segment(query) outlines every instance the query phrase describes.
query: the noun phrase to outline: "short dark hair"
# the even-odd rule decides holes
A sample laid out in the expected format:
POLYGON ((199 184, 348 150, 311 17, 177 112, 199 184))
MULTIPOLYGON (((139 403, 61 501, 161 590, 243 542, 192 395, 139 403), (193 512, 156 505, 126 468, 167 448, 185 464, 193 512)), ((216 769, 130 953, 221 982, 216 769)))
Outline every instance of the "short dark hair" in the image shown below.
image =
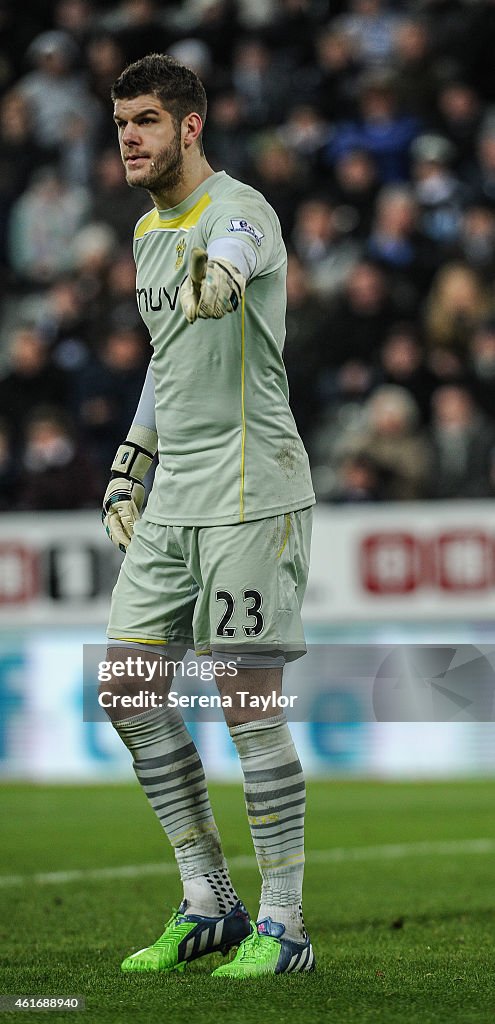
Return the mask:
MULTIPOLYGON (((155 95, 170 114, 177 125, 192 111, 200 115, 204 124, 206 118, 207 100, 205 89, 199 77, 192 71, 167 54, 154 53, 150 54, 127 66, 111 88, 111 100, 124 99, 132 99, 140 95, 149 94, 155 95)), ((201 147, 201 135, 199 141, 201 147)))

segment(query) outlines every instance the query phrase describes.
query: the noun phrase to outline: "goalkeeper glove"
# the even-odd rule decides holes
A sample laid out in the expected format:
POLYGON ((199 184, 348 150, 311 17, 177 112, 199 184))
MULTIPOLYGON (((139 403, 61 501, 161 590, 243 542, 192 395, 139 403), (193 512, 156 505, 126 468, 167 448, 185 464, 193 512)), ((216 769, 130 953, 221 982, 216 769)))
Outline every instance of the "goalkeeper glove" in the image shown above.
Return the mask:
POLYGON ((227 259, 209 259, 206 251, 194 247, 191 257, 189 273, 180 290, 180 299, 183 311, 190 324, 198 318, 222 318, 226 313, 235 311, 245 291, 246 279, 227 259))
POLYGON ((103 499, 102 520, 107 534, 114 544, 124 553, 131 539, 135 522, 139 519, 145 495, 143 481, 157 451, 158 439, 156 432, 143 426, 136 425, 131 427, 127 439, 118 449, 111 467, 111 478, 103 499))

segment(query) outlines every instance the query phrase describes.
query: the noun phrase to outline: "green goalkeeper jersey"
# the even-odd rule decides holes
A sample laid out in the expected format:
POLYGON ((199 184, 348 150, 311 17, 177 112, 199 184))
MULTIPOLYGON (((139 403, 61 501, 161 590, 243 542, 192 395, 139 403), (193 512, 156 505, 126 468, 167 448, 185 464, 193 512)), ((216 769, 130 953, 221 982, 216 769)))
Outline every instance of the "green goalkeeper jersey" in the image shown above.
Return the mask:
POLYGON ((144 517, 154 523, 189 526, 231 524, 273 516, 303 508, 314 503, 308 459, 289 407, 287 381, 282 356, 285 335, 286 277, 286 253, 277 216, 260 193, 220 171, 209 177, 186 199, 173 209, 149 212, 137 222, 134 238, 134 252, 137 271, 137 299, 140 313, 150 333, 153 351, 151 362, 155 391, 156 426, 159 442, 157 471, 144 517), (191 326, 185 319, 179 300, 179 288, 187 273, 192 247, 206 248, 219 238, 239 239, 248 244, 256 255, 256 265, 239 308, 221 319, 199 319, 191 326))

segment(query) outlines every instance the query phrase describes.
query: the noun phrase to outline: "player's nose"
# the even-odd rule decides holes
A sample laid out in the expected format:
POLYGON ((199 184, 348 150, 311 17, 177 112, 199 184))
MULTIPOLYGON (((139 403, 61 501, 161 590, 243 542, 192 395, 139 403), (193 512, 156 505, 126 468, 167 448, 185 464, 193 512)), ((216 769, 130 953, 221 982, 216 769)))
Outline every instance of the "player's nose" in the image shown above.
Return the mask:
POLYGON ((140 136, 138 126, 132 124, 129 121, 127 125, 126 125, 122 134, 122 140, 124 144, 129 145, 137 145, 140 141, 140 136))

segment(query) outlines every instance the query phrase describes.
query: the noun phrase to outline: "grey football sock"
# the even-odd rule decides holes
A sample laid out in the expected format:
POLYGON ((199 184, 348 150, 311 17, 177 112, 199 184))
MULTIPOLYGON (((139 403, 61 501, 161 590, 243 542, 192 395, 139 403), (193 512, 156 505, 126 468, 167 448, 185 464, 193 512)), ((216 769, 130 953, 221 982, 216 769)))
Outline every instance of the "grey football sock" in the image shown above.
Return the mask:
POLYGON ((304 865, 304 837, 305 783, 303 773, 285 717, 284 715, 231 727, 230 733, 238 751, 244 776, 244 790, 249 823, 262 880, 259 920, 267 916, 285 925, 287 937, 302 941, 306 936, 302 914, 302 888, 304 865))
POLYGON ((179 713, 174 709, 155 709, 113 724, 125 744, 132 754, 135 773, 173 848, 183 883, 188 912, 217 917, 228 912, 237 900, 222 851, 220 838, 209 800, 203 768, 197 749, 179 713))

